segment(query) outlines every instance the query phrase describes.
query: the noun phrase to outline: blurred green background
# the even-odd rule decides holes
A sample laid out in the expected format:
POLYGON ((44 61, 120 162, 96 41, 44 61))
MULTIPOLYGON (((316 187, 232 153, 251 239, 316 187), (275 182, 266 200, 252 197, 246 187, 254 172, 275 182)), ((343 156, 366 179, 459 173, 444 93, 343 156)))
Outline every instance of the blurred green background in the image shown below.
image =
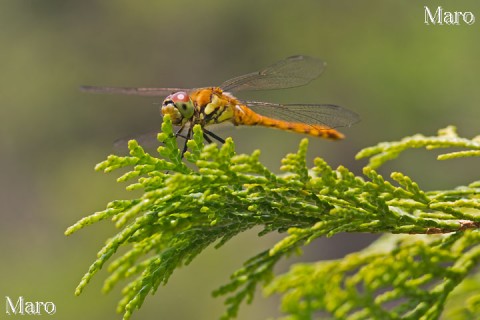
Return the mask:
MULTIPOLYGON (((416 1, 287 1, 283 0, 203 1, 3 1, 0 5, 0 146, 1 150, 0 209, 0 296, 16 299, 21 295, 28 301, 53 301, 57 307, 56 319, 118 319, 115 309, 119 289, 105 296, 99 291, 106 272, 99 273, 79 298, 73 295, 74 289, 105 239, 113 235, 116 230, 107 222, 92 226, 68 238, 63 235, 65 229, 82 217, 104 208, 109 200, 136 196, 114 181, 118 174, 106 175, 94 172, 93 167, 113 151, 113 141, 160 128, 159 100, 154 98, 86 94, 78 91, 80 85, 195 87, 218 84, 231 77, 254 71, 290 55, 305 54, 323 58, 329 65, 322 77, 305 87, 280 91, 243 93, 240 97, 278 102, 334 103, 360 113, 362 122, 341 131, 348 137, 339 143, 310 138, 309 159, 322 156, 334 166, 344 164, 358 174, 365 162, 353 160, 354 155, 363 147, 417 133, 432 134, 449 124, 457 125, 462 135, 469 137, 480 134, 479 118, 480 24, 453 26, 428 26, 424 24, 424 3, 416 1)), ((219 250, 208 250, 190 265, 175 273, 168 284, 147 300, 134 319, 215 319, 223 312, 222 300, 211 298, 210 292, 227 281, 229 275, 247 258, 265 249, 282 235, 271 235, 258 239, 256 230, 241 235, 219 250)), ((478 162, 462 160, 436 162, 434 153, 411 151, 381 170, 387 174, 392 170, 404 171, 425 188, 449 188, 478 178, 478 162)), ((301 135, 263 128, 242 128, 228 131, 236 143, 238 153, 250 153, 256 149, 262 149, 262 161, 277 173, 282 155, 296 151, 301 135)), ((360 248, 373 238, 362 235, 341 235, 330 239, 321 239, 305 250, 305 255, 285 262, 277 269, 284 272, 292 262, 342 257, 346 252, 360 248)), ((277 298, 264 299, 259 293, 254 303, 241 309, 238 319, 262 319, 279 314, 277 298)), ((442 5, 445 10, 471 11, 480 18, 480 3, 474 1, 427 1, 430 9, 442 5)), ((2 307, 0 319, 6 315, 2 307)))

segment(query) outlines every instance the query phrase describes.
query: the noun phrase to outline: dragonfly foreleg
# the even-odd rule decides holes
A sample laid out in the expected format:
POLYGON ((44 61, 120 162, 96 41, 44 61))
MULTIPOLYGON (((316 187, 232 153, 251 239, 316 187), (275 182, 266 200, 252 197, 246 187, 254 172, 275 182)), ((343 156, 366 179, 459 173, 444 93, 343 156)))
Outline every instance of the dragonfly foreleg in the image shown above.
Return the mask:
MULTIPOLYGON (((176 137, 181 137, 185 139, 185 141, 182 152, 181 154, 183 159, 184 153, 188 150, 187 143, 192 137, 194 123, 190 121, 190 125, 188 128, 187 134, 183 136, 182 131, 184 130, 185 126, 184 124, 175 134, 176 137)), ((202 128, 203 132, 203 136, 205 140, 209 143, 212 143, 212 139, 214 139, 218 141, 223 144, 225 143, 225 140, 212 132, 204 128, 202 128)))
POLYGON ((185 127, 185 125, 182 125, 175 133, 175 137, 181 137, 185 139, 187 139, 187 136, 186 136, 182 134, 181 134, 185 127))
POLYGON ((188 130, 187 135, 183 138, 185 138, 185 141, 183 149, 181 154, 182 160, 184 155, 187 150, 187 144, 188 140, 190 140, 192 136, 193 126, 193 122, 191 122, 189 127, 188 130))

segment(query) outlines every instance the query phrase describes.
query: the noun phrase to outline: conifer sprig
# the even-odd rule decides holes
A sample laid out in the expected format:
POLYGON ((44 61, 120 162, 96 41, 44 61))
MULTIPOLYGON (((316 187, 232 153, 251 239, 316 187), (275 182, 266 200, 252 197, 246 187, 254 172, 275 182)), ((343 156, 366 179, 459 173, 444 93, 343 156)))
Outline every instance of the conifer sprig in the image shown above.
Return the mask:
MULTIPOLYGON (((204 144, 202 129, 196 125, 183 162, 170 119, 166 115, 158 139, 162 144, 157 155, 148 154, 136 141, 129 141, 130 156, 110 156, 95 168, 108 173, 124 166, 132 169, 116 180, 129 183, 127 190, 141 189, 143 194, 137 199, 111 201, 106 209, 84 218, 66 230, 67 235, 98 221, 111 219, 119 230, 103 247, 76 289, 78 295, 92 278, 109 260, 109 275, 104 285, 104 291, 111 291, 119 282, 128 281, 117 310, 128 320, 136 308, 140 308, 147 295, 166 283, 176 268, 188 264, 209 245, 219 247, 241 232, 259 226, 263 228, 259 236, 272 232, 288 232, 286 236, 271 248, 250 259, 232 275, 229 283, 213 292, 215 296, 227 295, 225 319, 236 317, 241 303, 252 301, 257 287, 264 286, 269 294, 284 294, 282 308, 292 319, 309 318, 321 311, 333 318, 367 319, 372 318, 395 319, 400 317, 434 319, 439 317, 452 290, 465 280, 478 279, 470 276, 478 262, 480 252, 478 228, 480 224, 480 180, 452 190, 424 191, 410 178, 398 172, 391 173, 391 183, 373 169, 394 158, 406 149, 424 147, 428 149, 456 147, 466 149, 441 155, 439 159, 479 156, 480 142, 478 138, 471 140, 458 137, 453 127, 442 129, 436 137, 414 136, 364 149, 356 157, 370 157, 370 165, 363 170, 364 176, 356 176, 343 166, 333 169, 321 158, 315 159, 313 169, 306 166, 307 139, 302 140, 297 153, 287 155, 282 162, 283 175, 276 175, 259 162, 259 150, 247 155, 237 155, 231 138, 222 146, 204 144), (388 233, 369 248, 339 260, 297 265, 284 275, 275 278, 273 268, 279 260, 319 237, 332 236, 340 232, 388 233), (112 259, 120 247, 126 247, 126 252, 112 259)), ((468 308, 479 311, 479 292, 470 289, 468 308)))

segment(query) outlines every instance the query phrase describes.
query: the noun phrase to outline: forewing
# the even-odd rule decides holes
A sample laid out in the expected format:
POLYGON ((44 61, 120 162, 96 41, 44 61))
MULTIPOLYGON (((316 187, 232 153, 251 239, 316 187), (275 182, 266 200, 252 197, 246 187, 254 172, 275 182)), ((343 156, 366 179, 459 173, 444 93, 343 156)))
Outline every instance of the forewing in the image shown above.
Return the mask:
POLYGON ((81 86, 80 90, 85 92, 96 93, 118 94, 129 95, 152 96, 166 96, 172 93, 180 91, 191 91, 191 89, 171 88, 146 88, 124 87, 110 87, 88 86, 81 86))
POLYGON ((244 90, 262 90, 288 88, 306 85, 321 74, 326 66, 325 62, 319 59, 307 56, 292 56, 278 62, 262 70, 241 76, 225 81, 220 87, 225 91, 230 92, 244 90))
POLYGON ((292 122, 298 122, 313 125, 323 125, 332 128, 350 126, 360 120, 358 114, 345 108, 339 106, 327 104, 278 104, 265 102, 249 101, 244 101, 245 105, 246 105, 255 112, 261 115, 272 118, 292 122))

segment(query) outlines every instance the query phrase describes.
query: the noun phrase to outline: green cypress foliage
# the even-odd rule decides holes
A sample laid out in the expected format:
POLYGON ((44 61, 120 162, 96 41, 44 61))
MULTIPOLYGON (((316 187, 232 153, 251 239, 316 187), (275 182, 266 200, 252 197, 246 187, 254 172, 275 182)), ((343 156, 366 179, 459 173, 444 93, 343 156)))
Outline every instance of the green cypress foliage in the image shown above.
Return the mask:
POLYGON ((396 142, 385 142, 358 152, 357 158, 370 158, 369 165, 363 169, 363 176, 357 176, 343 166, 333 169, 321 158, 315 158, 313 169, 306 166, 307 139, 302 139, 297 154, 289 154, 283 159, 281 169, 286 174, 276 175, 259 162, 259 150, 249 155, 237 155, 230 137, 221 148, 214 144, 205 145, 201 128, 196 125, 183 162, 170 119, 166 116, 158 139, 162 144, 155 156, 148 153, 134 140, 129 142, 130 156, 112 155, 96 166, 96 170, 107 172, 126 167, 131 169, 119 178, 119 182, 129 181, 128 190, 140 189, 144 193, 137 199, 111 201, 104 210, 85 217, 64 232, 69 235, 91 224, 108 219, 115 223, 119 232, 105 243, 75 291, 77 296, 108 260, 110 276, 104 282, 104 291, 108 292, 123 280, 127 282, 117 309, 127 319, 140 307, 149 293, 154 293, 160 285, 165 285, 176 268, 188 264, 209 245, 219 247, 241 232, 259 226, 263 228, 259 235, 275 232, 285 232, 285 237, 271 248, 252 257, 233 273, 228 283, 215 291, 213 296, 226 296, 224 320, 234 318, 243 302, 251 302, 257 287, 262 287, 267 295, 278 294, 282 296, 282 309, 286 319, 310 319, 322 316, 335 319, 437 319, 442 315, 457 319, 472 319, 480 313, 480 275, 478 265, 480 257, 480 180, 449 190, 424 191, 408 177, 399 172, 392 173, 389 181, 374 170, 384 163, 397 157, 405 150, 413 148, 437 149, 454 147, 461 150, 438 155, 438 160, 480 156, 480 138, 468 139, 460 138, 453 127, 440 130, 438 136, 415 135, 396 142), (273 269, 277 262, 319 237, 330 237, 340 232, 363 232, 384 234, 367 248, 338 260, 296 264, 286 274, 274 276, 273 269), (114 255, 120 247, 126 247, 125 253, 114 255))

